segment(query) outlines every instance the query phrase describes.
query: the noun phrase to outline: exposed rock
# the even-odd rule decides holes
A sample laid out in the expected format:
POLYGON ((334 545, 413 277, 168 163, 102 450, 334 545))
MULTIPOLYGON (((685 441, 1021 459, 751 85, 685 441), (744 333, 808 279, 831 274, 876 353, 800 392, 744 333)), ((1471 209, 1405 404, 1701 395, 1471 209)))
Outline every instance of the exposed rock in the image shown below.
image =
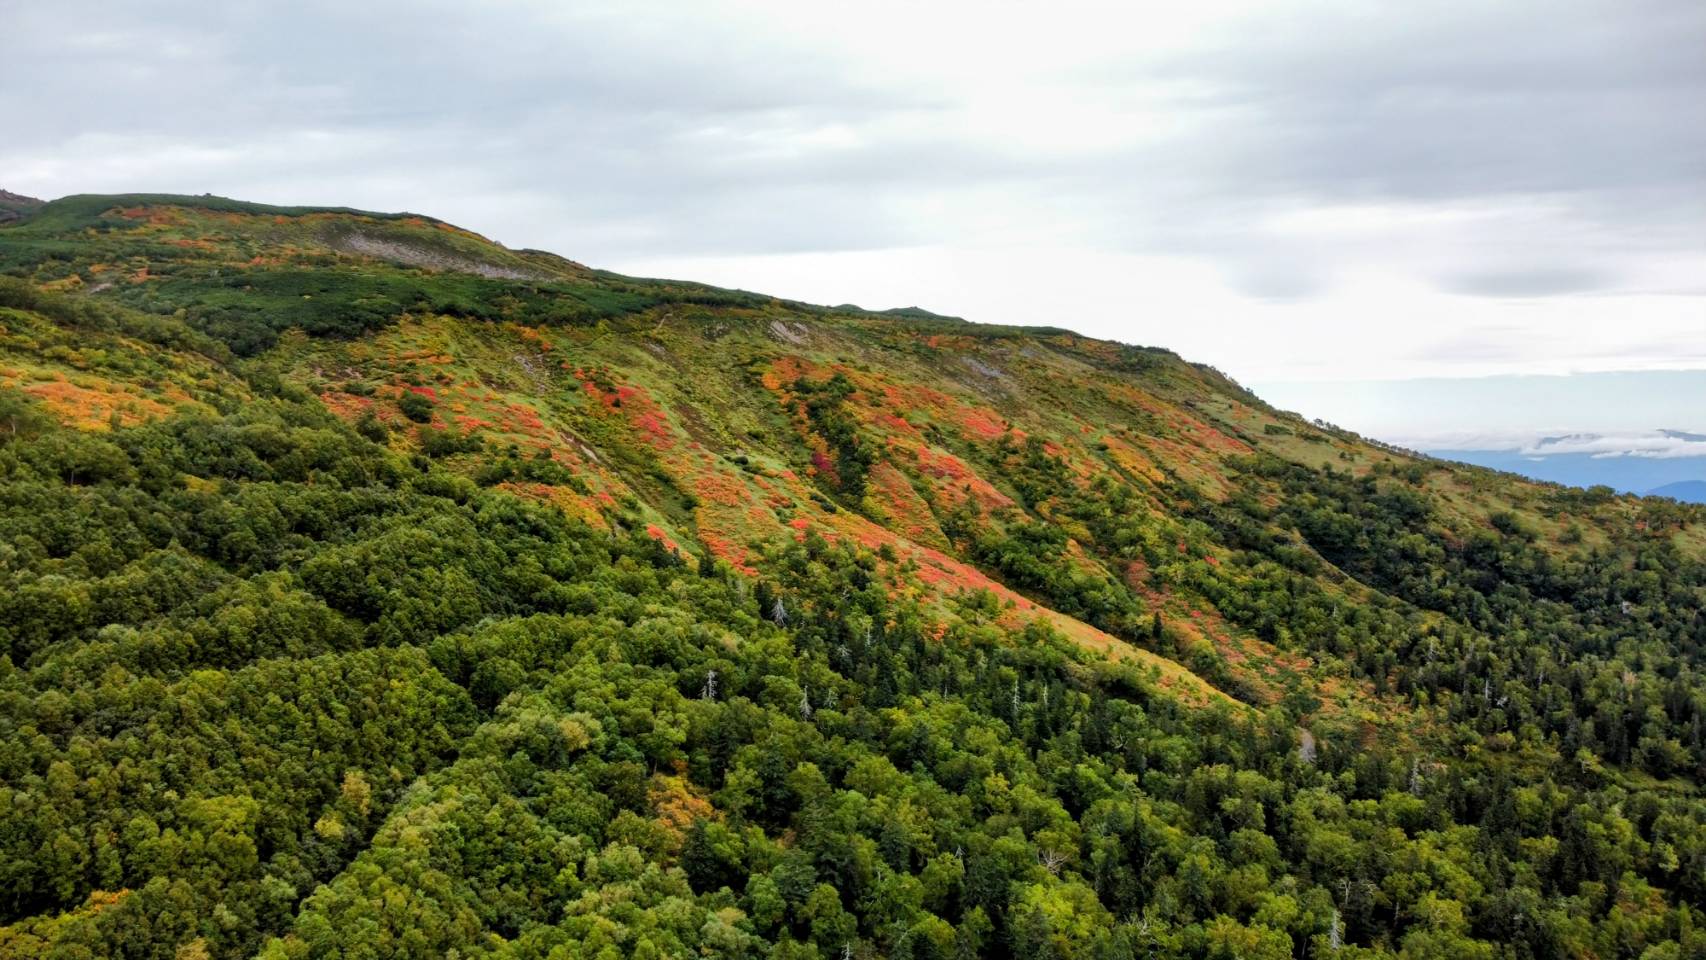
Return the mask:
POLYGON ((495 279, 525 280, 536 281, 552 279, 543 272, 487 262, 401 241, 388 239, 356 231, 340 235, 333 242, 333 246, 354 253, 423 268, 468 273, 495 279))
POLYGON ((804 324, 792 325, 780 320, 772 320, 769 325, 770 332, 779 339, 797 346, 806 344, 809 339, 809 331, 804 324))
POLYGON ((37 208, 44 204, 41 200, 0 189, 0 224, 20 219, 37 208))
POLYGON ((1007 380, 1007 374, 1001 370, 974 357, 968 356, 963 356, 959 358, 966 367, 987 378, 995 380, 1007 380))

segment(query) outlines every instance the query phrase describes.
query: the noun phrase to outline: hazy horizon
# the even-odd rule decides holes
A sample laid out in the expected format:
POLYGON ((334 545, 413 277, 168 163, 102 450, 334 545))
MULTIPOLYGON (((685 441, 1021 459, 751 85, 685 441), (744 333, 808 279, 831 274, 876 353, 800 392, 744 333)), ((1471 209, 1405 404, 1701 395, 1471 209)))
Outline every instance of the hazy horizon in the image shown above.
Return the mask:
POLYGON ((1612 371, 1558 375, 1509 375, 1468 378, 1369 379, 1324 381, 1253 381, 1244 384, 1273 405, 1323 419, 1370 436, 1418 449, 1515 449, 1538 437, 1582 432, 1605 434, 1674 430, 1706 433, 1706 370, 1612 371))

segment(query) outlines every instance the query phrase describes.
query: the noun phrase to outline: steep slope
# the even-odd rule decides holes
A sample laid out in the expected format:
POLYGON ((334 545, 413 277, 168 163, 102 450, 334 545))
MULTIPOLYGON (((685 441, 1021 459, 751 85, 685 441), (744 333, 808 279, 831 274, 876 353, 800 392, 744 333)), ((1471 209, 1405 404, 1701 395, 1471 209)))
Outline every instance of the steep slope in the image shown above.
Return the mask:
MULTIPOLYGON (((1532 890, 1561 918, 1649 883, 1656 945, 1702 895, 1706 691, 1700 683, 1706 511, 1671 503, 1584 493, 1413 456, 1271 408, 1218 373, 1161 350, 1090 340, 1056 327, 992 328, 923 312, 823 308, 688 283, 619 277, 536 251, 512 251, 432 218, 162 196, 64 198, 1 229, 0 410, 14 484, 70 511, 95 495, 138 517, 135 544, 88 552, 14 497, 0 623, 8 643, 13 729, 45 744, 7 769, 28 797, 74 796, 121 841, 14 807, 9 836, 65 852, 7 876, 12 937, 54 941, 166 903, 170 878, 216 876, 205 860, 154 856, 160 830, 249 838, 230 892, 184 879, 183 901, 232 913, 222 934, 188 923, 163 938, 237 956, 274 934, 276 955, 322 955, 340 924, 385 923, 369 904, 431 887, 419 839, 512 817, 534 878, 576 873, 561 889, 482 887, 423 950, 491 951, 597 937, 572 919, 601 914, 591 870, 696 906, 680 949, 753 938, 898 953, 912 935, 945 949, 1086 951, 1102 918, 1162 909, 1178 953, 1299 951, 1342 935, 1377 950, 1501 936, 1496 907, 1464 886, 1380 887, 1384 856, 1420 857, 1478 810, 1523 805, 1536 820, 1485 826, 1507 865, 1473 880, 1477 889, 1532 890), (895 743, 883 774, 805 747, 766 744, 830 777, 821 792, 755 754, 752 728, 715 711, 737 698, 852 744, 876 743, 881 709, 976 718, 955 736, 1020 736, 1026 749, 996 765, 1040 793, 1031 812, 982 810, 989 838, 1013 829, 1033 862, 982 893, 939 894, 887 920, 850 890, 881 886, 822 848, 810 855, 853 928, 817 927, 810 896, 733 884, 734 862, 789 880, 808 796, 884 798, 963 779, 946 757, 895 743), (229 746, 207 773, 166 780, 191 806, 109 800, 121 765, 176 762, 166 746, 145 763, 121 744, 160 718, 104 719, 94 701, 194 683, 331 685, 306 665, 346 677, 381 668, 450 719, 431 731, 389 732, 409 759, 388 769, 384 744, 328 729, 322 749, 353 750, 347 768, 246 785, 217 772, 312 738, 229 746), (1202 891, 1151 899, 1144 885, 1181 883, 1185 849, 1115 882, 1150 839, 1102 852, 1112 798, 1129 789, 1168 809, 1141 813, 1227 858, 1202 891), (1628 790, 1667 809, 1640 816, 1641 849, 1609 878, 1528 844, 1570 827, 1586 836, 1628 790), (639 760, 626 809, 664 825, 664 833, 572 831, 540 797, 610 790, 608 765, 639 760), (319 626, 324 642, 262 642, 293 629, 236 629, 189 596, 163 599, 178 570, 319 626), (554 787, 482 778, 544 724, 556 732, 522 751, 568 777, 554 787), (1288 908, 1231 892, 1255 863, 1286 878, 1288 908), (123 664, 97 696, 67 680, 105 660, 123 664), (652 734, 633 726, 640 703, 687 719, 652 734), (605 656, 665 673, 619 681, 598 665, 605 656), (751 783, 703 764, 714 749, 750 765, 751 783), (1271 856, 1249 854, 1240 828, 1286 840, 1271 856), (607 843, 687 875, 651 878, 607 843), (906 756, 928 772, 912 789, 900 786, 906 756), (1304 819, 1358 851, 1332 854, 1304 819), (1519 796, 1513 784, 1544 780, 1562 792, 1519 796), (1423 921, 1442 902, 1470 919, 1423 921), (580 639, 614 630, 605 654, 580 639), (1435 821, 1404 805, 1428 796, 1435 821), (1204 742, 1188 763, 1178 737, 1204 742)), ((894 876, 973 868, 923 827, 884 855, 894 876)), ((419 712, 366 692, 376 727, 419 712)), ((498 883, 476 866, 439 867, 448 884, 498 883)), ((908 816, 967 817, 913 793, 908 816)), ((958 832, 987 869, 1006 854, 958 832)))
MULTIPOLYGON (((1507 512, 1557 553, 1569 524, 1585 530, 1573 552, 1610 542, 1640 523, 1634 501, 1589 505, 1564 490, 1504 481, 1494 493, 1482 475, 1388 451, 1273 410, 1220 376, 1165 352, 1086 340, 1059 329, 987 329, 919 311, 834 311, 702 286, 614 277, 544 254, 514 252, 429 218, 143 196, 60 200, 8 234, 6 266, 48 288, 88 288, 149 312, 172 311, 241 354, 261 353, 342 417, 385 425, 395 449, 419 448, 422 436, 395 402, 412 392, 434 405, 427 425, 512 454, 501 465, 543 454, 577 478, 574 486, 526 481, 523 468, 499 465, 512 490, 552 501, 596 524, 635 523, 676 547, 750 571, 756 544, 809 530, 889 550, 917 568, 927 596, 991 589, 1013 623, 1033 610, 1091 647, 1124 651, 1158 664, 1196 700, 1210 695, 1178 661, 1223 691, 1260 705, 1294 686, 1319 695, 1327 675, 1390 686, 1390 664, 1342 663, 1322 674, 1308 658, 1344 653, 1323 637, 1271 647, 1283 628, 1270 613, 1216 610, 1245 580, 1270 576, 1276 537, 1292 541, 1283 558, 1330 602, 1381 586, 1346 578, 1299 529, 1272 529, 1259 504, 1279 488, 1278 464, 1335 472, 1415 502, 1434 541, 1466 541, 1507 512)), ((473 474, 489 456, 472 448, 448 460, 473 474)), ((1361 701, 1359 685, 1330 683, 1334 701, 1361 701)))

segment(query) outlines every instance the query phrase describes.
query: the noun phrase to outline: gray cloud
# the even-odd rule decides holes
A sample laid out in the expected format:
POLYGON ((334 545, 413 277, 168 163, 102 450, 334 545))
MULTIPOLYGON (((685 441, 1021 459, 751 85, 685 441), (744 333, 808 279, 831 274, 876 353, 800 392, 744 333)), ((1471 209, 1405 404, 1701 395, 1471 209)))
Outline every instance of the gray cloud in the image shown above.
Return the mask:
MULTIPOLYGON (((1409 204, 1472 206, 1512 214, 1461 240, 1468 261, 1427 271, 1444 290, 1490 296, 1562 294, 1617 289, 1633 271, 1628 261, 1654 251, 1706 252, 1706 55, 1706 5, 1648 0, 1632 4, 1347 4, 1302 15, 1283 5, 1212 44, 1126 75, 1162 77, 1192 94, 1182 102, 1210 119, 1172 154, 1195 170, 1176 170, 1179 180, 1201 191, 1194 239, 1211 252, 1230 246, 1298 255, 1300 245, 1275 238, 1239 238, 1229 226, 1270 205, 1409 204), (1592 260, 1593 270, 1557 267, 1559 261, 1592 260), (1478 268, 1490 248, 1502 263, 1493 270, 1478 268), (1543 222, 1533 216, 1535 206, 1548 209, 1543 222)), ((1343 259, 1349 251, 1315 248, 1323 263, 1343 259)))
POLYGON ((1537 268, 1468 273, 1446 279, 1441 285, 1454 291, 1478 296, 1520 298, 1540 297, 1599 289, 1613 280, 1605 271, 1588 267, 1535 267, 1537 268))
MULTIPOLYGON (((970 122, 963 91, 927 70, 895 78, 865 48, 792 35, 759 12, 723 17, 685 7, 609 8, 537 4, 265 3, 65 2, 10 11, 8 56, 0 62, 0 108, 9 119, 0 167, 13 190, 206 189, 270 200, 413 208, 463 222, 513 243, 550 247, 582 259, 853 250, 1035 238, 1203 259, 1252 298, 1304 300, 1329 288, 1341 268, 1374 263, 1474 297, 1551 296, 1641 288, 1649 260, 1706 252, 1706 6, 1692 0, 1488 3, 1295 5, 1236 20, 1163 51, 1106 49, 1021 91, 1089 110, 1087 126, 1107 141, 1063 146, 1024 113, 1007 129, 970 122), (1371 231, 1292 224, 1299 213, 1393 207, 1400 223, 1371 231), (1472 223, 1410 226, 1401 218, 1413 210, 1469 211, 1472 223)), ((942 58, 979 37, 943 36, 942 58)), ((1023 65, 1023 35, 1010 54, 1023 65)))
POLYGON ((1229 267, 1226 273, 1228 282, 1237 290, 1252 298, 1269 301, 1291 301, 1306 300, 1320 292, 1325 285, 1325 278, 1312 272, 1308 263, 1289 258, 1274 258, 1266 260, 1257 260, 1229 267))
POLYGON ((1706 161, 1706 111, 1705 7, 1682 0, 1639 0, 1633 3, 1432 3, 1423 5, 1345 4, 1299 16, 1284 6, 1226 38, 1211 56, 1198 51, 1168 66, 1173 74, 1198 79, 1221 108, 1254 121, 1249 139, 1223 155, 1228 167, 1309 193, 1423 198, 1637 189, 1663 184, 1686 186, 1699 204, 1706 161))

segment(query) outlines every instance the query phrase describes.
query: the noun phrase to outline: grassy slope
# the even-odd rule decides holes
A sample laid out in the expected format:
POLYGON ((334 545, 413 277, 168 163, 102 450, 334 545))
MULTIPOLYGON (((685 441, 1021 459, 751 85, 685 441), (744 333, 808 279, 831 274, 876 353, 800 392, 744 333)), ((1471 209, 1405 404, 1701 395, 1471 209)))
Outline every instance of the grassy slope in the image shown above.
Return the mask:
MULTIPOLYGON (((1378 465, 1423 466, 1425 495, 1451 533, 1465 537, 1509 512, 1559 556, 1583 552, 1641 520, 1639 503, 1623 498, 1562 510, 1557 489, 1469 468, 1424 462, 1274 410, 1223 377, 1168 353, 1086 339, 1056 328, 991 328, 924 313, 819 308, 699 285, 618 277, 535 251, 517 252, 430 218, 155 196, 67 197, 0 231, 0 267, 45 289, 84 291, 143 311, 180 312, 215 335, 249 323, 261 332, 232 344, 313 391, 341 417, 378 419, 399 448, 421 445, 422 432, 400 414, 397 397, 415 391, 435 401, 430 429, 454 428, 486 440, 485 450, 451 457, 472 474, 512 447, 521 459, 542 452, 575 475, 572 483, 509 479, 510 487, 601 524, 638 525, 686 553, 762 573, 766 542, 813 534, 886 548, 897 590, 918 592, 947 611, 978 590, 995 596, 994 616, 1010 625, 1041 617, 1086 646, 1151 664, 1182 699, 1200 704, 1232 693, 1259 706, 1297 688, 1323 700, 1322 714, 1373 724, 1409 718, 1296 638, 1277 644, 1241 627, 1191 584, 1238 568, 1242 551, 1187 515, 1191 502, 1220 502, 1235 493, 1244 459, 1259 451, 1306 467, 1366 475, 1378 465), (1012 589, 1001 572, 975 562, 944 533, 950 515, 969 501, 983 530, 1050 524, 1068 537, 1062 561, 1087 581, 1127 591, 1168 623, 1166 643, 1119 637, 1059 611, 1037 590, 1012 589), (1110 480, 1139 492, 1141 544, 1096 544, 1060 498, 1021 491, 1010 451, 1036 437, 1076 491, 1110 480), (854 388, 840 405, 872 460, 862 490, 847 482, 802 393, 838 374, 854 388), (1210 666, 1220 689, 1181 662, 1210 666)), ((0 381, 40 396, 55 414, 90 430, 240 393, 215 360, 112 333, 76 336, 38 312, 0 310, 0 381)), ((1320 588, 1351 603, 1375 601, 1377 591, 1326 568, 1320 588)), ((1680 546, 1699 555, 1698 532, 1678 533, 1680 546)))

